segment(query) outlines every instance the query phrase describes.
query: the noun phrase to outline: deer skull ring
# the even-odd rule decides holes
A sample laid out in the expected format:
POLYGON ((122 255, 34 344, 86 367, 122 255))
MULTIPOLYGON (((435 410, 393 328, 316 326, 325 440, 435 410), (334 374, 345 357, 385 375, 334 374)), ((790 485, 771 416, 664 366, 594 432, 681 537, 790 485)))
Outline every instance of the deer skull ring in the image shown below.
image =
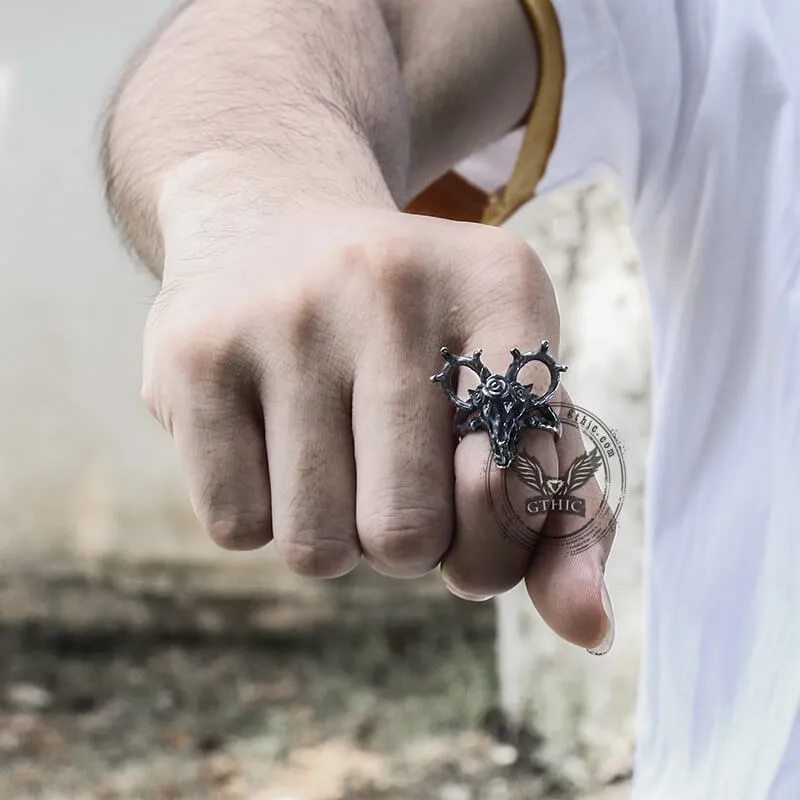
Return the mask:
POLYGON ((482 350, 476 350, 472 357, 452 355, 446 347, 440 351, 446 362, 442 372, 431 377, 431 381, 441 383, 446 395, 457 409, 455 423, 456 432, 462 436, 469 432, 484 430, 488 433, 493 457, 497 466, 502 469, 508 468, 514 460, 519 437, 524 429, 548 430, 560 439, 562 430, 561 421, 548 403, 559 387, 561 373, 566 371, 568 367, 558 364, 548 353, 549 343, 544 341, 537 352, 522 353, 517 349, 510 350, 513 360, 504 375, 491 373, 481 360, 482 350), (518 382, 518 376, 523 367, 532 362, 540 362, 550 373, 550 385, 542 395, 533 394, 533 384, 524 385, 518 382), (467 399, 460 399, 453 385, 454 374, 459 366, 467 367, 478 375, 480 382, 477 388, 469 390, 467 399))

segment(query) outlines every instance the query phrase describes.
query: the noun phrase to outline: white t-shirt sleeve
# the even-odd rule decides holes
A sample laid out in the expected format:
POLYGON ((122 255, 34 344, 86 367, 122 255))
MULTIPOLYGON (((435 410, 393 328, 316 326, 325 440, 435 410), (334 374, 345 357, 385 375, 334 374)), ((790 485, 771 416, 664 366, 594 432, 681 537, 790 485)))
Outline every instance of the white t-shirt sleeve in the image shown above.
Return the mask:
MULTIPOLYGON (((565 186, 586 185, 606 176, 616 180, 626 201, 633 205, 643 190, 656 188, 664 180, 682 104, 681 47, 676 7, 681 0, 552 0, 561 25, 566 65, 566 76, 557 141, 537 193, 541 194, 565 186)), ((517 131, 459 165, 459 173, 483 188, 491 191, 510 176, 523 133, 517 131)))

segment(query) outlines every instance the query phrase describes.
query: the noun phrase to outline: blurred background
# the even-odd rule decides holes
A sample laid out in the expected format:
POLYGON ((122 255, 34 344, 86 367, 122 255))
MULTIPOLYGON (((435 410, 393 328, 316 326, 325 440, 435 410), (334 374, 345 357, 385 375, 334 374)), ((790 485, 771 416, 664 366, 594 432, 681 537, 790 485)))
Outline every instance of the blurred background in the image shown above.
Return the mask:
POLYGON ((168 0, 106 3, 99 0, 0 0, 0 608, 0 799, 249 798, 257 800, 494 800, 625 797, 632 759, 635 691, 640 641, 641 500, 648 421, 648 318, 624 213, 607 186, 539 199, 510 222, 542 255, 557 285, 564 323, 562 360, 570 364, 570 392, 620 433, 625 445, 630 486, 608 579, 617 612, 617 644, 610 655, 600 660, 562 644, 540 624, 522 591, 478 606, 448 596, 435 579, 403 584, 362 571, 329 584, 303 581, 285 572, 267 549, 253 554, 223 553, 197 529, 168 438, 139 402, 141 329, 157 285, 127 258, 107 222, 96 160, 99 114, 127 57, 170 5, 168 0))

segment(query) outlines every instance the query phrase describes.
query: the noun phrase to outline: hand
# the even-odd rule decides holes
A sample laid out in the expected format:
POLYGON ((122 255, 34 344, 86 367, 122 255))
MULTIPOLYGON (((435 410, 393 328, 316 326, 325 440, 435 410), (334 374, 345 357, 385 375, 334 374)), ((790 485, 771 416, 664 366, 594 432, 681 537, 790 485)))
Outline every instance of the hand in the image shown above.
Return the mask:
MULTIPOLYGON (((510 348, 536 349, 545 338, 558 353, 559 316, 551 284, 541 263, 526 244, 500 229, 403 214, 391 209, 320 205, 263 216, 225 200, 204 217, 189 207, 166 217, 164 282, 146 327, 143 396, 151 412, 174 438, 197 516, 216 544, 236 551, 258 548, 271 540, 288 567, 300 575, 329 579, 352 571, 362 556, 380 573, 410 579, 442 565, 443 578, 454 593, 474 600, 500 594, 526 579, 530 595, 546 622, 563 638, 588 648, 598 645, 610 628, 601 600, 604 567, 612 536, 577 556, 562 548, 517 545, 504 536, 487 502, 485 471, 490 447, 485 434, 469 434, 456 448, 453 437, 453 407, 429 377, 441 369, 440 347, 464 354, 482 347, 484 361, 495 371, 506 370, 510 348)), ((565 428, 566 436, 557 446, 551 434, 527 431, 522 442, 552 476, 572 460, 582 446, 565 428)), ((569 515, 551 514, 540 521, 550 535, 569 530, 569 515)), ((589 484, 587 502, 599 504, 597 486, 589 484)))

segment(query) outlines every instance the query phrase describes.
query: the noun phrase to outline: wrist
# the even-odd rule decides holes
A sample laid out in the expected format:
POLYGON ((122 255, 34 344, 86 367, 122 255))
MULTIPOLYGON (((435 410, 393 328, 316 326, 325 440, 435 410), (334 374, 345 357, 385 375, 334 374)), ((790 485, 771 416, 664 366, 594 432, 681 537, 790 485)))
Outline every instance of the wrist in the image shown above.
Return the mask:
POLYGON ((215 150, 192 156, 168 170, 163 177, 157 203, 158 226, 166 250, 173 243, 190 241, 194 237, 230 236, 231 231, 258 230, 262 232, 279 231, 286 217, 296 212, 324 211, 331 208, 364 208, 397 210, 398 206, 375 160, 368 154, 340 156, 324 163, 316 160, 293 164, 258 153, 215 150))
POLYGON ((162 226, 188 208, 210 208, 279 213, 317 205, 371 206, 396 208, 397 204, 375 159, 368 153, 354 154, 332 153, 329 160, 298 160, 294 163, 259 152, 212 150, 191 156, 165 171, 158 196, 158 215, 162 226))

